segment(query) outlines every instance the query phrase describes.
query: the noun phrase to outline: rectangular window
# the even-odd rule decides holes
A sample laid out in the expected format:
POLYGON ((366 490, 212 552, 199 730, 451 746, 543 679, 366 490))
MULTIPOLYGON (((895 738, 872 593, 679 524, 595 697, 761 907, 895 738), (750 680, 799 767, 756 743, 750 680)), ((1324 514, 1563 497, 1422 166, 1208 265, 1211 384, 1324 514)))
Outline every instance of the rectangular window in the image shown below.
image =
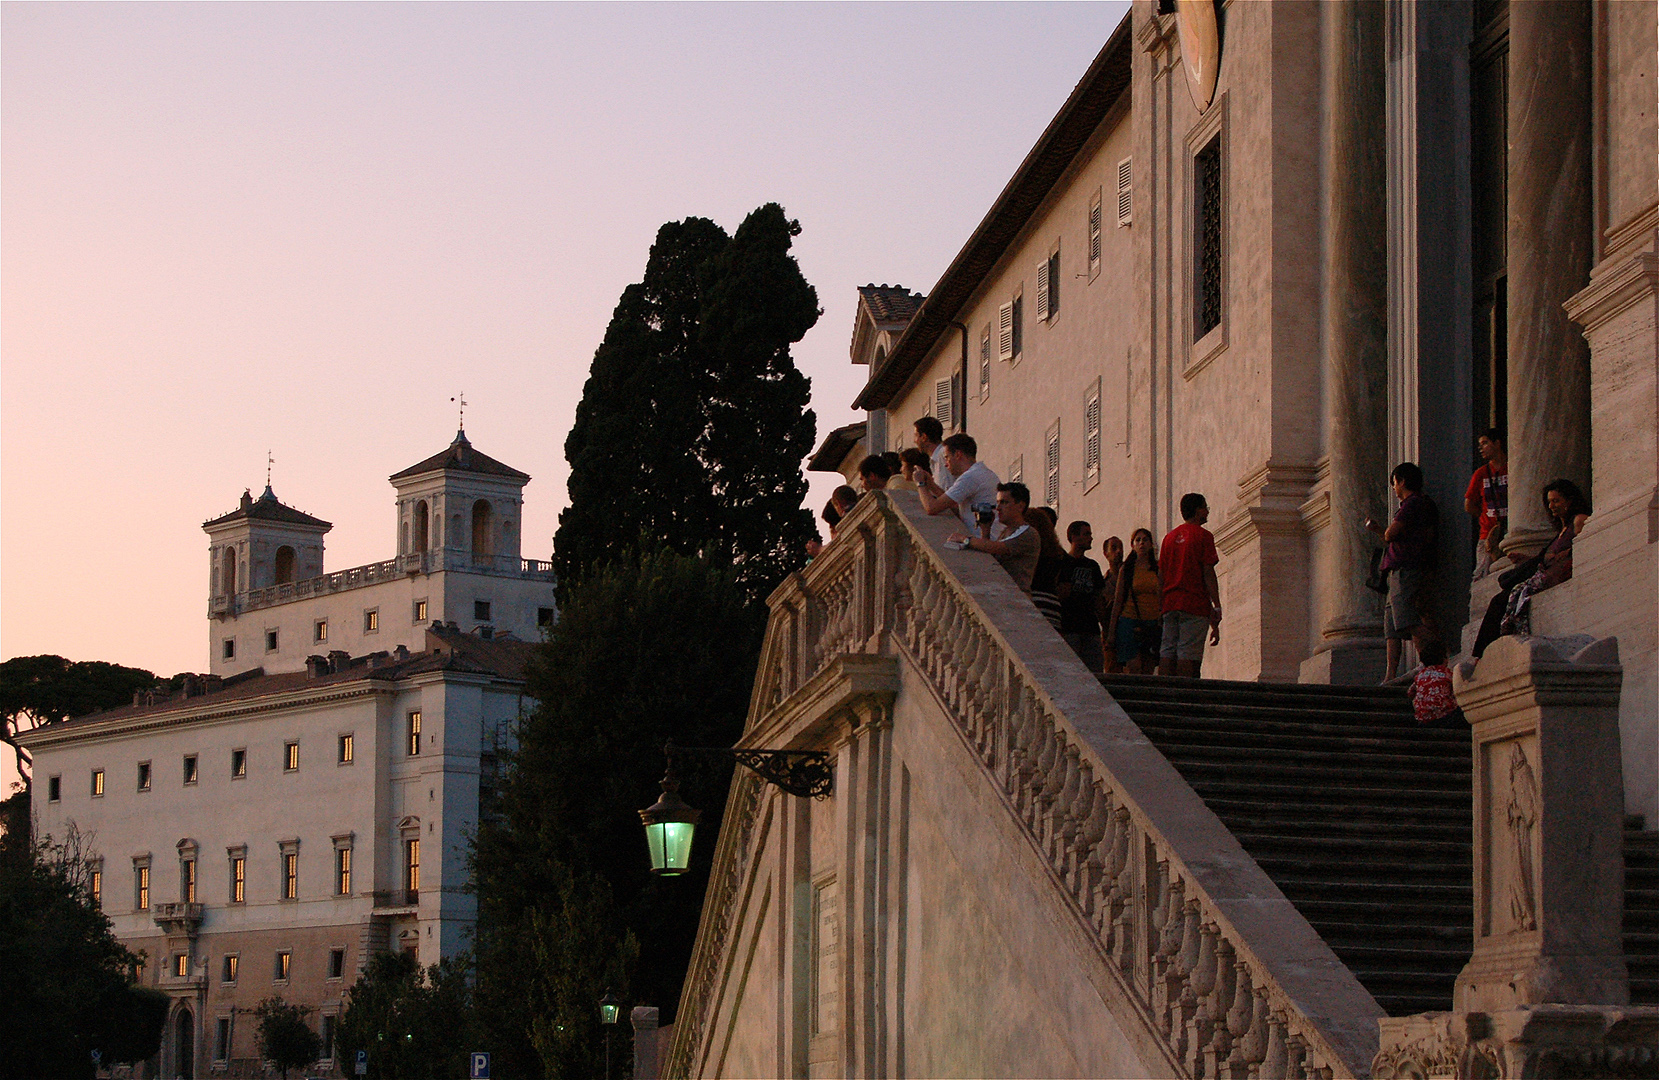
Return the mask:
POLYGON ((336 895, 349 896, 351 892, 352 850, 349 846, 336 849, 336 865, 335 869, 336 885, 336 895))
POLYGON ((284 982, 289 980, 291 973, 291 952, 287 950, 276 951, 273 973, 273 981, 284 982))
POLYGON ((181 978, 188 977, 189 973, 189 958, 187 953, 174 953, 172 959, 172 974, 176 977, 181 978))
POLYGON ((314 643, 321 644, 326 644, 328 640, 328 622, 325 620, 317 620, 314 624, 314 643))
POLYGON ((420 842, 418 838, 411 838, 404 841, 405 853, 404 868, 405 895, 407 904, 414 904, 418 902, 420 883, 420 842))
POLYGON ((1014 304, 1010 302, 1000 306, 998 314, 998 357, 1001 362, 1013 361, 1016 352, 1014 342, 1013 321, 1014 304))
POLYGON ((1091 281, 1098 275, 1100 269, 1102 248, 1102 216, 1101 193, 1097 190, 1092 197, 1089 206, 1087 223, 1088 239, 1088 274, 1091 281))
POLYGON ((1086 396, 1084 424, 1085 434, 1085 491, 1091 490, 1100 481, 1101 463, 1101 380, 1097 377, 1086 396))
POLYGON ((101 769, 94 769, 91 774, 90 790, 91 796, 95 798, 102 797, 105 792, 105 770, 101 769))
POLYGON ((363 628, 365 633, 372 633, 378 631, 378 609, 368 609, 363 614, 363 628))
POLYGON ((475 600, 474 605, 474 620, 482 622, 487 622, 491 621, 492 615, 492 607, 490 601, 479 600, 475 600))
POLYGON ((991 328, 988 323, 983 331, 980 344, 979 371, 979 399, 981 403, 987 401, 990 393, 991 359, 992 348, 991 343, 991 328))
POLYGON ((230 877, 229 902, 233 904, 241 904, 245 902, 246 876, 246 859, 244 855, 234 855, 230 861, 230 877))
POLYGON ((354 737, 350 732, 338 735, 337 758, 339 764, 351 764, 354 759, 354 737))
POLYGON ((284 771, 296 771, 299 767, 299 742, 291 741, 284 744, 284 771))
POLYGON ((222 658, 225 660, 231 660, 235 658, 236 651, 234 638, 228 638, 223 640, 222 645, 222 658))
POLYGON ((1219 132, 1197 154, 1194 161, 1195 191, 1194 224, 1196 341, 1221 323, 1222 299, 1222 259, 1223 225, 1221 139, 1219 132))
POLYGON ((422 713, 417 710, 408 713, 407 748, 409 756, 416 756, 420 754, 421 738, 421 731, 422 713))
POLYGON ((265 631, 265 651, 269 653, 278 651, 279 633, 277 629, 270 629, 265 631))
POLYGON ((54 803, 61 801, 61 775, 52 775, 48 777, 47 790, 48 801, 54 803))
POLYGON ((187 785, 196 784, 198 780, 198 756, 193 754, 184 756, 182 763, 182 782, 187 785))
POLYGON ((195 903, 197 899, 197 860, 193 858, 181 859, 180 872, 180 891, 181 901, 185 903, 195 903))
POLYGON ((1120 228, 1132 224, 1132 158, 1125 158, 1118 163, 1117 182, 1117 194, 1118 200, 1117 223, 1120 228))
POLYGON ((413 622, 420 623, 427 621, 428 617, 428 602, 424 599, 414 601, 413 618, 413 622))
POLYGON ((1016 362, 1023 354, 1023 293, 1015 296, 1012 305, 1011 333, 1012 339, 1012 357, 1016 362))
POLYGON ((1050 284, 1051 262, 1046 259, 1036 263, 1036 316, 1039 321, 1047 321, 1051 290, 1050 284))
POLYGON ((216 1021, 214 1055, 215 1062, 227 1062, 230 1055, 231 1029, 232 1022, 230 1017, 219 1017, 216 1021))
POLYGON ((283 900, 297 900, 297 852, 285 852, 282 857, 283 861, 283 900))
POLYGON ((152 790, 152 773, 150 761, 139 762, 137 768, 137 790, 141 792, 152 790))
POLYGON ((320 1053, 319 1060, 330 1061, 334 1058, 334 1046, 336 1034, 337 1016, 333 1014, 324 1014, 320 1019, 320 1053))
POLYGON ((91 898, 94 907, 101 909, 103 885, 103 872, 101 860, 92 865, 89 881, 91 898))
POLYGON ((1045 438, 1045 505, 1058 509, 1060 490, 1060 423, 1058 418, 1047 432, 1045 438))
POLYGON ((548 607, 542 607, 537 609, 537 623, 538 627, 545 628, 555 625, 555 609, 548 607))
POLYGON ((1048 260, 1048 276, 1049 284, 1046 308, 1043 317, 1045 321, 1051 321, 1059 312, 1062 279, 1060 269, 1060 249, 1057 243, 1048 260))
POLYGON ((243 749, 233 749, 231 757, 231 775, 234 780, 246 777, 247 773, 247 751, 243 749))
POLYGON ((239 956, 235 954, 228 954, 223 957, 222 963, 221 982, 228 984, 233 984, 237 981, 239 965, 239 956))
POLYGON ((343 978, 345 966, 345 948, 335 948, 330 950, 329 959, 328 978, 333 979, 343 978))
POLYGON ((151 907, 150 892, 150 867, 147 860, 135 863, 135 908, 140 911, 146 911, 151 907))

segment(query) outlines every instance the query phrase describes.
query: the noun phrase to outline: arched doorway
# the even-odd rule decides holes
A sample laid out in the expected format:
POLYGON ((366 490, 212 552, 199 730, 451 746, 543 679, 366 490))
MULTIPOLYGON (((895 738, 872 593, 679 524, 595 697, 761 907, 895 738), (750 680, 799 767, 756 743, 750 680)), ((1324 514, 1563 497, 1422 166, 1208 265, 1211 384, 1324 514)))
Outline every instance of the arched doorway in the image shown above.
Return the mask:
POLYGON ((236 550, 233 546, 224 549, 223 556, 222 582, 224 595, 233 596, 237 593, 237 559, 236 550))
POLYGON ((186 1008, 180 1008, 175 1015, 173 1037, 172 1076, 187 1080, 194 1080, 194 1025, 192 1013, 186 1008))
POLYGON ((429 509, 425 500, 421 500, 416 505, 414 514, 413 551, 425 553, 428 549, 429 543, 429 509))
POLYGON ((472 549, 474 562, 488 562, 493 556, 495 548, 495 539, 492 524, 493 513, 490 503, 486 500, 478 500, 474 505, 472 511, 472 549))
POLYGON ((280 584, 293 583, 296 555, 295 550, 290 546, 285 545, 278 548, 275 554, 274 565, 274 584, 280 584))

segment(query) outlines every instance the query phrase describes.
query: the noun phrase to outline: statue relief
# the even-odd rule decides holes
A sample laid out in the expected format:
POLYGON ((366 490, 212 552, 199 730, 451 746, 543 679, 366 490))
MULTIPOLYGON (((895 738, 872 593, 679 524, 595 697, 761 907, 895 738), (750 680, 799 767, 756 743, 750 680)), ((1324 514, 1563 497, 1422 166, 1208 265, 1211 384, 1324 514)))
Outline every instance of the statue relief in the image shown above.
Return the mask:
POLYGON ((1513 857, 1510 863, 1508 893, 1510 913, 1516 930, 1529 931, 1536 929, 1533 854, 1533 833, 1538 817, 1538 797, 1535 777, 1520 743, 1515 741, 1511 748, 1509 768, 1509 798, 1507 808, 1508 823, 1513 846, 1513 857))

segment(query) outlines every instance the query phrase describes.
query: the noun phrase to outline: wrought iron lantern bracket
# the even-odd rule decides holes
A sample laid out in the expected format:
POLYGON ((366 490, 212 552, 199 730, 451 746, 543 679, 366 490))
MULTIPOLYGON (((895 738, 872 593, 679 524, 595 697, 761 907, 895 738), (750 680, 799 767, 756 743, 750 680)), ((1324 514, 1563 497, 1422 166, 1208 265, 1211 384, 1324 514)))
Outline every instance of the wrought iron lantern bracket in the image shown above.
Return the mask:
POLYGON ((663 747, 671 762, 674 754, 681 753, 732 758, 764 780, 791 795, 804 798, 824 799, 833 792, 833 772, 829 753, 820 751, 675 746, 671 741, 663 747))

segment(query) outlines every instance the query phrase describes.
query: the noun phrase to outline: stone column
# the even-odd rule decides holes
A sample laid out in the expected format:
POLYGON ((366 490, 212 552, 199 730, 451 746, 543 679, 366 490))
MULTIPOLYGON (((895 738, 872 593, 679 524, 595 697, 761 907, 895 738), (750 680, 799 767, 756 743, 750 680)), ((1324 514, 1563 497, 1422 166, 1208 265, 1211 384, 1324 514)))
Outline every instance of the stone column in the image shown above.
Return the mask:
POLYGON ((1382 516, 1387 482, 1387 360, 1385 348, 1387 307, 1385 98, 1384 6, 1362 0, 1335 0, 1321 6, 1324 98, 1323 151, 1326 173, 1321 210, 1325 225, 1322 330, 1326 386, 1330 516, 1325 546, 1327 594, 1321 607, 1323 644, 1303 668, 1303 681, 1344 683, 1375 682, 1383 672, 1380 603, 1362 584, 1375 538, 1361 526, 1364 518, 1382 516))
POLYGON ((1508 189, 1507 250, 1509 529, 1502 549, 1527 555, 1543 547, 1556 532, 1547 520, 1540 495, 1543 485, 1556 477, 1568 477, 1590 492, 1590 369, 1588 345, 1563 310, 1563 304, 1587 284, 1593 256, 1591 144, 1592 130, 1592 29, 1590 0, 1550 0, 1509 5, 1508 189))
POLYGON ((1493 644, 1479 663, 1462 662, 1454 673, 1454 690, 1474 733, 1474 953, 1455 984, 1455 1010, 1488 1013, 1544 1004, 1627 1005, 1629 990, 1622 935, 1624 888, 1623 788, 1618 714, 1621 673, 1616 638, 1598 641, 1570 655, 1566 639, 1503 637, 1493 644))

